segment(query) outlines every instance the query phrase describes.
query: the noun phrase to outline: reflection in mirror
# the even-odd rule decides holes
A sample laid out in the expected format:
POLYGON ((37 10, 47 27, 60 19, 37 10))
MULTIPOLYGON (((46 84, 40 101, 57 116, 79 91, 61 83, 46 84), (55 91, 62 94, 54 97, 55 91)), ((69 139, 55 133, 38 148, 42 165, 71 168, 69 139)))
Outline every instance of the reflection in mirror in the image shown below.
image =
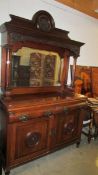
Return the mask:
POLYGON ((27 86, 31 87, 38 86, 59 86, 60 84, 61 65, 61 60, 59 55, 57 54, 59 53, 48 51, 35 49, 24 47, 23 47, 20 49, 14 53, 14 52, 12 53, 11 70, 11 85, 15 87, 19 86, 20 87, 27 86))
POLYGON ((72 72, 72 67, 74 63, 74 58, 72 57, 70 57, 69 64, 68 74, 67 85, 70 86, 72 85, 72 75, 73 77, 72 72))

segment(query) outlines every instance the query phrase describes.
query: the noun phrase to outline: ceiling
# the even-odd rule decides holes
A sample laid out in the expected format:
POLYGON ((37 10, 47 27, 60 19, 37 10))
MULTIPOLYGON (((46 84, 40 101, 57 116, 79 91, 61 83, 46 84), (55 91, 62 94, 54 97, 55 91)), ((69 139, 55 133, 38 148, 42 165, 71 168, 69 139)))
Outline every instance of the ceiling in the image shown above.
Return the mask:
POLYGON ((97 19, 98 19, 98 12, 96 14, 95 10, 97 10, 98 11, 98 0, 55 0, 63 4, 71 7, 84 13, 97 19))

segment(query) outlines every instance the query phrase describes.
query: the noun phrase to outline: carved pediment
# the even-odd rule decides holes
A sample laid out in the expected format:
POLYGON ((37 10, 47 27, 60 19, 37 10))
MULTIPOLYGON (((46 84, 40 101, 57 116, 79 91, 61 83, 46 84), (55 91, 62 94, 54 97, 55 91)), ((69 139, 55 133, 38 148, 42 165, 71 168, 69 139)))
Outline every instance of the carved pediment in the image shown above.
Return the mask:
POLYGON ((39 43, 46 44, 69 50, 71 54, 70 55, 78 57, 79 56, 80 48, 84 43, 83 43, 76 41, 70 39, 68 35, 69 32, 55 27, 55 23, 53 17, 47 12, 43 10, 41 10, 34 14, 32 20, 30 20, 20 17, 14 15, 10 15, 11 19, 11 21, 4 23, 0 28, 1 33, 7 33, 8 35, 9 36, 5 38, 4 44, 13 44, 13 42, 25 41, 30 41, 39 43), (8 37, 8 41, 7 39, 8 37))

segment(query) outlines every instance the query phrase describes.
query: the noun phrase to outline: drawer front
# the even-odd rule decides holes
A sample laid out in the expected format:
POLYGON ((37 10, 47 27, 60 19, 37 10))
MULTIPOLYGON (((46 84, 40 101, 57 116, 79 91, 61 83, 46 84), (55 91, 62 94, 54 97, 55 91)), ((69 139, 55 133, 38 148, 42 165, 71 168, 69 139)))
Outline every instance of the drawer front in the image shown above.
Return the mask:
POLYGON ((43 108, 42 106, 40 110, 39 107, 39 106, 35 109, 29 108, 31 109, 27 108, 24 109, 23 107, 21 110, 11 111, 9 113, 9 117, 8 119, 9 123, 13 123, 22 121, 26 121, 37 118, 43 116, 47 116, 45 115, 49 113, 56 114, 63 112, 63 111, 66 112, 66 110, 73 110, 77 108, 78 109, 82 108, 84 105, 84 103, 78 103, 80 104, 69 105, 61 104, 57 105, 59 104, 52 105, 52 104, 46 107, 44 106, 43 108))

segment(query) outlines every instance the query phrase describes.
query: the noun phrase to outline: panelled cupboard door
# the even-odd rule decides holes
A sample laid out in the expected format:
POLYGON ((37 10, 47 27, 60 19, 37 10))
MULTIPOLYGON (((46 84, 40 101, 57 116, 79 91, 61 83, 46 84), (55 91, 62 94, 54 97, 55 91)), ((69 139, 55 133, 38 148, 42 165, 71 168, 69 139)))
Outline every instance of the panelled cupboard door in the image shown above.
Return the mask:
POLYGON ((58 128, 59 132, 58 139, 58 143, 64 143, 66 142, 67 144, 68 140, 69 140, 69 141, 76 138, 74 137, 77 137, 79 128, 78 127, 79 122, 80 112, 78 109, 74 109, 72 110, 66 111, 59 114, 58 115, 58 124, 59 122, 58 128))
POLYGON ((62 113, 54 114, 54 115, 50 117, 49 122, 49 147, 50 149, 55 148, 56 148, 61 145, 64 144, 68 144, 66 143, 73 141, 71 140, 75 140, 78 136, 79 138, 79 134, 81 136, 82 122, 82 112, 81 110, 76 108, 77 109, 70 109, 60 112, 62 113))
POLYGON ((22 123, 12 124, 13 125, 9 127, 9 131, 10 135, 12 132, 11 139, 10 139, 8 144, 9 146, 10 144, 8 152, 9 151, 10 158, 9 156, 8 160, 9 158, 9 162, 13 161, 17 162, 20 158, 20 162, 23 157, 24 161, 26 160, 29 160, 30 157, 33 158, 41 154, 43 154, 44 151, 45 153, 47 149, 48 129, 48 121, 47 119, 39 118, 39 119, 26 122, 22 123))
POLYGON ((47 134, 48 125, 47 120, 38 120, 40 121, 35 121, 28 125, 23 126, 19 126, 17 127, 16 140, 17 144, 16 153, 16 157, 24 156, 30 154, 35 154, 41 151, 46 149, 47 145, 47 136, 48 132, 47 134))

